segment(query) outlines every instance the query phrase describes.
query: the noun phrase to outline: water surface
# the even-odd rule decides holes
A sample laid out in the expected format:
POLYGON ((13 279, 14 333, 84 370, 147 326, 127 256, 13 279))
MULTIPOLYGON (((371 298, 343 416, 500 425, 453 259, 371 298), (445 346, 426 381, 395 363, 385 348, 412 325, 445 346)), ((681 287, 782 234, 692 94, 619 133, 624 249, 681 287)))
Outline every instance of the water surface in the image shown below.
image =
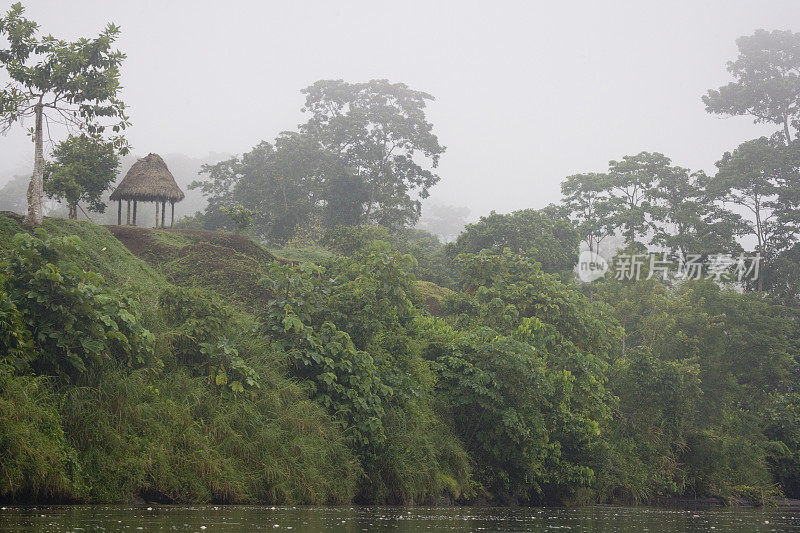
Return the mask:
POLYGON ((800 529, 800 511, 721 509, 693 511, 657 508, 596 506, 576 509, 450 507, 446 508, 348 507, 182 506, 154 506, 7 506, 0 508, 0 530, 25 532, 100 531, 288 531, 299 533, 322 531, 347 532, 379 531, 404 532, 438 531, 457 532, 586 531, 647 531, 651 532, 694 531, 738 532, 796 531, 800 529))

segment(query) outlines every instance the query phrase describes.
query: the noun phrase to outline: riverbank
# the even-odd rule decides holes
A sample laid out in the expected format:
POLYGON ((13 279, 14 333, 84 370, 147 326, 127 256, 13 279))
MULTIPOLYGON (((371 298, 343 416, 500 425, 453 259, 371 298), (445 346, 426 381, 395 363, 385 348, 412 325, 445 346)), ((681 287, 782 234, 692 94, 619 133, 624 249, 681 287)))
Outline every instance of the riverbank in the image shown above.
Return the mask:
MULTIPOLYGON (((248 238, 226 233, 183 230, 158 230, 116 226, 102 227, 82 222, 48 219, 43 226, 50 240, 31 245, 58 259, 58 269, 77 267, 103 276, 92 281, 101 290, 120 291, 132 298, 130 310, 152 336, 152 355, 119 365, 114 357, 77 374, 45 376, 0 374, 0 436, 10 446, 2 451, 4 472, 0 472, 0 501, 57 502, 125 502, 129 501, 306 504, 322 504, 377 501, 400 504, 450 502, 468 492, 470 465, 462 448, 425 402, 416 401, 414 416, 396 407, 383 411, 384 424, 402 423, 407 429, 381 448, 386 461, 383 465, 369 465, 357 455, 363 443, 356 444, 345 425, 313 398, 313 383, 298 376, 283 347, 263 332, 262 315, 270 300, 270 289, 262 282, 274 265, 288 265, 248 238), (78 237, 80 250, 74 253, 55 251, 57 240, 78 237)), ((18 216, 0 216, 0 261, 15 254, 14 234, 25 233, 18 216)))
MULTIPOLYGON (((106 291, 119 291, 131 298, 127 319, 133 319, 151 335, 149 354, 139 353, 126 363, 120 346, 109 346, 102 365, 87 361, 86 371, 54 375, 0 374, 0 433, 3 441, 0 498, 5 501, 127 502, 134 498, 163 502, 278 503, 345 503, 353 499, 360 468, 346 444, 339 425, 310 398, 304 386, 288 377, 286 358, 258 333, 258 319, 244 310, 241 301, 265 298, 258 284, 260 259, 270 260, 269 255, 251 242, 221 235, 213 242, 196 242, 184 234, 150 230, 137 258, 106 228, 87 223, 51 219, 43 224, 49 239, 79 238, 79 252, 58 251, 57 241, 34 245, 53 257, 57 269, 66 273, 72 263, 102 276, 65 289, 83 295, 86 288, 103 299, 106 291), (248 389, 237 393, 230 385, 238 379, 248 389), (204 331, 214 339, 205 352, 201 344, 212 340, 199 337, 204 331), (219 292, 202 288, 205 283, 219 284, 219 292), (224 256, 225 264, 209 265, 214 261, 224 256), (216 340, 225 338, 225 345, 218 349, 216 340)), ((12 254, 14 235, 22 231, 18 219, 0 216, 0 261, 12 254)))
POLYGON ((666 494, 714 496, 706 503, 769 506, 793 491, 793 435, 784 424, 796 403, 763 383, 791 383, 793 317, 764 299, 721 289, 711 282, 691 283, 673 292, 654 281, 630 286, 609 280, 581 288, 527 255, 504 250, 452 253, 423 234, 372 227, 338 228, 310 247, 268 250, 244 236, 195 230, 155 230, 51 219, 35 235, 23 228, 18 217, 0 215, 0 341, 6 347, 0 361, 0 502, 31 502, 243 504, 544 505, 582 506, 595 502, 651 502, 666 494))

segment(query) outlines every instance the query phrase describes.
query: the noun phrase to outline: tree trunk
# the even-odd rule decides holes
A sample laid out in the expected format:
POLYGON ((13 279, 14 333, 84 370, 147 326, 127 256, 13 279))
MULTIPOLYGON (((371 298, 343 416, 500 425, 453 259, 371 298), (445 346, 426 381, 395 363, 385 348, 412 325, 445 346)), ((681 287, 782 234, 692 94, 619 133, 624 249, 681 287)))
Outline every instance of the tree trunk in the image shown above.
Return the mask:
POLYGON ((77 220, 77 204, 70 204, 69 207, 69 219, 73 220, 77 220))
MULTIPOLYGON (((762 232, 762 225, 760 213, 760 202, 756 196, 755 205, 756 228, 757 238, 758 253, 763 259, 764 255, 764 238, 762 232)), ((763 292, 763 278, 760 271, 757 283, 757 289, 759 292, 763 292)))
POLYGON ((42 123, 43 107, 41 102, 35 106, 35 130, 34 135, 35 149, 34 168, 30 183, 27 191, 28 211, 27 223, 33 226, 41 226, 43 221, 43 167, 44 163, 43 150, 43 136, 42 123))
POLYGON ((372 210, 372 206, 374 202, 375 190, 375 185, 373 182, 370 192, 369 202, 367 206, 366 212, 364 214, 365 219, 364 223, 369 225, 369 219, 372 210))
POLYGON ((788 116, 784 116, 783 119, 784 132, 786 137, 786 142, 787 146, 791 143, 791 139, 789 127, 788 122, 788 116))

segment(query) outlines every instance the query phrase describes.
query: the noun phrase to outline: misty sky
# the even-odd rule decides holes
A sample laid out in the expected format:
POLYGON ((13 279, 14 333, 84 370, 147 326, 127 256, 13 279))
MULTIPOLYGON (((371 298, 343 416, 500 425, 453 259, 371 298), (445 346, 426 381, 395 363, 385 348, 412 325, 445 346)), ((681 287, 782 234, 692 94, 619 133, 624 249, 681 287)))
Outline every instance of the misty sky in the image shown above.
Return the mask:
MULTIPOLYGON (((301 89, 320 79, 339 78, 354 82, 383 77, 435 95, 428 114, 442 143, 448 147, 438 170, 442 180, 432 193, 437 202, 470 207, 474 214, 543 206, 558 199, 560 181, 571 173, 603 170, 608 160, 645 150, 662 152, 681 165, 710 171, 721 154, 744 140, 772 132, 774 128, 753 125, 748 117, 725 119, 705 114, 700 95, 730 80, 724 64, 736 56, 735 38, 759 28, 800 30, 800 3, 796 0, 626 2, 262 1, 25 1, 27 16, 39 22, 44 32, 68 39, 95 34, 110 20, 123 27, 118 47, 127 54, 122 79, 133 125, 127 134, 136 154, 180 152, 192 156, 205 156, 210 152, 239 153, 303 121, 301 89)), ((12 173, 30 173, 33 149, 21 126, 0 139, 0 183, 12 173)), ((11 2, 0 2, 3 12, 11 2)))

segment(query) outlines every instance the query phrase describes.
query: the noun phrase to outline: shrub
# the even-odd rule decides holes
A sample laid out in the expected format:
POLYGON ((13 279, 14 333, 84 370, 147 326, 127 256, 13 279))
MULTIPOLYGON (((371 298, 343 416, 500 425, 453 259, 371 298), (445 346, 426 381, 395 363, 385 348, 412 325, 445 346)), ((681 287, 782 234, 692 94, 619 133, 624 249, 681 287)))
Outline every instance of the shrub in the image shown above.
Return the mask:
POLYGON ((368 353, 357 349, 348 334, 338 329, 333 323, 326 321, 316 327, 307 324, 318 311, 319 297, 325 290, 315 290, 318 284, 313 275, 322 273, 321 268, 308 265, 293 267, 275 264, 265 282, 278 297, 270 301, 265 317, 268 332, 278 340, 278 344, 289 356, 298 375, 311 380, 314 385, 314 398, 346 424, 348 437, 361 451, 373 449, 385 440, 382 418, 384 414, 383 399, 391 394, 391 389, 383 384, 376 372, 374 361, 368 353))
POLYGON ((348 256, 363 250, 376 240, 387 240, 389 237, 389 230, 381 226, 369 226, 365 225, 357 226, 347 226, 339 225, 325 231, 319 242, 334 252, 348 256))
POLYGON ((169 287, 163 291, 159 299, 168 326, 173 328, 170 332, 174 354, 180 362, 197 374, 208 376, 210 383, 235 393, 260 388, 259 376, 243 359, 236 344, 226 336, 238 329, 232 311, 218 300, 216 296, 199 289, 188 289, 176 287, 169 287))
POLYGON ((4 283, 0 279, 0 375, 24 368, 35 358, 35 350, 31 334, 23 320, 22 316, 15 304, 3 289, 4 283))
POLYGON ((138 308, 135 302, 125 294, 106 288, 102 276, 79 269, 74 257, 80 252, 81 241, 76 237, 51 237, 43 230, 37 230, 36 236, 20 233, 14 237, 11 256, 0 266, 4 275, 3 283, 7 296, 16 306, 23 321, 32 335, 37 351, 31 365, 36 372, 73 378, 89 370, 94 370, 107 360, 115 359, 129 366, 151 364, 153 335, 141 326, 137 320, 138 308))

